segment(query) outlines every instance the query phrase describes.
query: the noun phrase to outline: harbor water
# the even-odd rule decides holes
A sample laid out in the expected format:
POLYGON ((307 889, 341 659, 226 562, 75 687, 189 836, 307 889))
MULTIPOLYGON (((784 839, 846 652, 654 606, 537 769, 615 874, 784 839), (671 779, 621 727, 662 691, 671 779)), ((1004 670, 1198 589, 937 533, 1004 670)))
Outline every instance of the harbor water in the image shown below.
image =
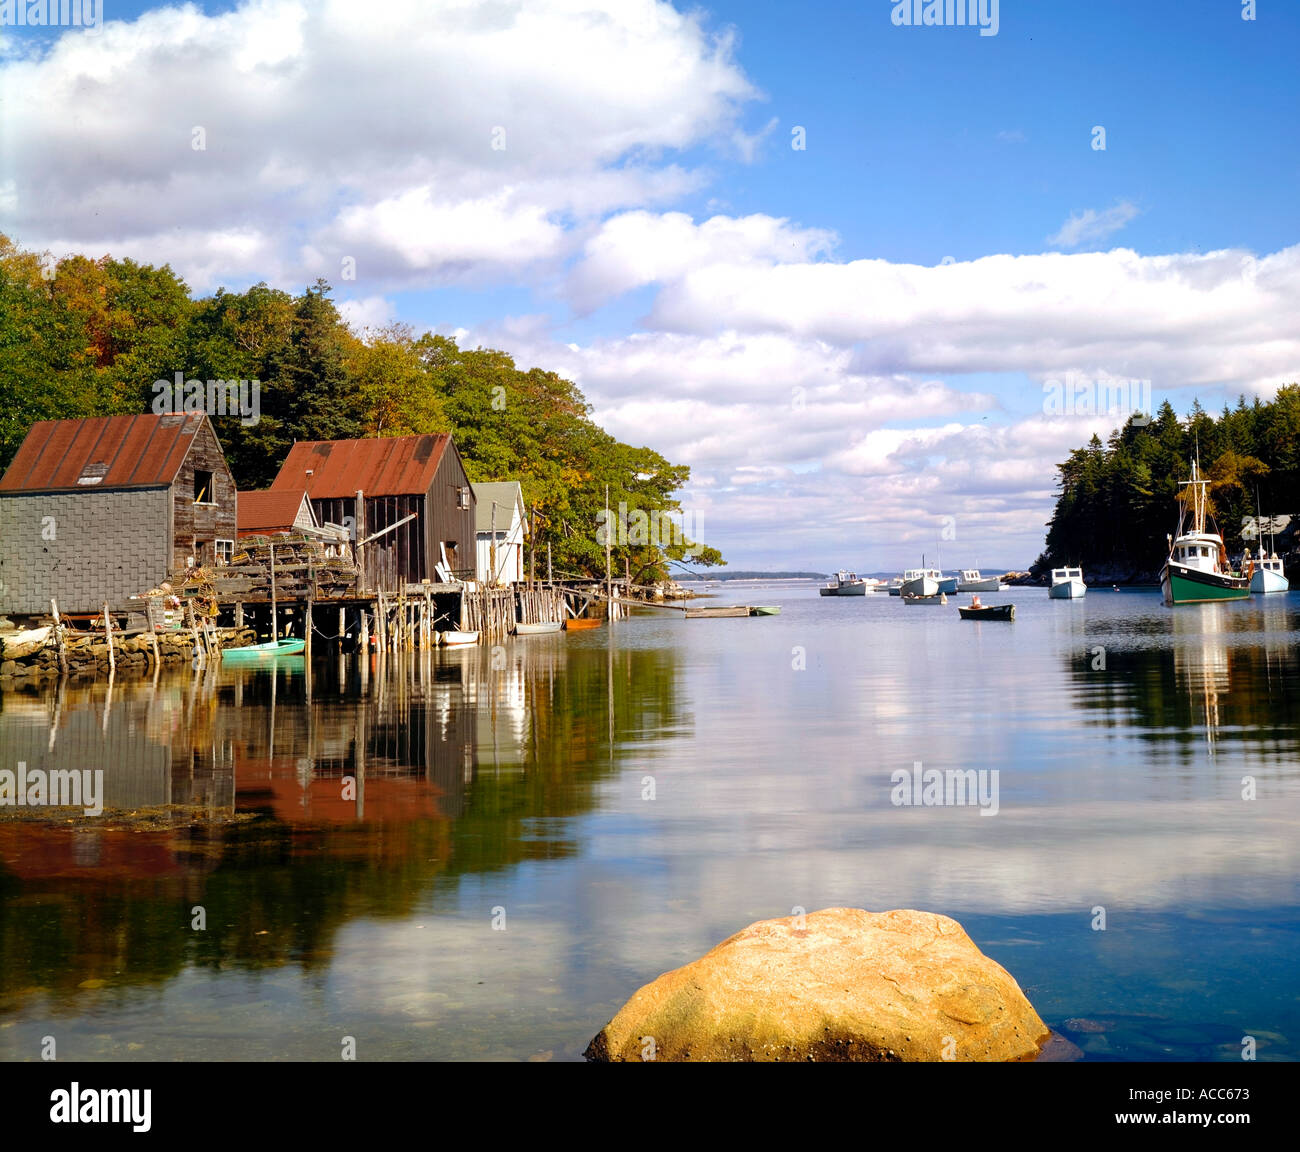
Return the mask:
POLYGON ((97 818, 0 806, 0 1060, 37 1060, 51 1035, 63 1060, 336 1060, 347 1037, 361 1060, 579 1060, 587 1043, 636 989, 756 920, 836 906, 921 909, 950 915, 1017 980, 1044 1020, 1092 1060, 1239 1061, 1249 1040, 1259 1060, 1300 1060, 1300 913, 1299 596, 1165 608, 1157 592, 1092 589, 1079 601, 1050 601, 1042 588, 985 594, 985 603, 1015 602, 1014 622, 960 621, 956 604, 915 606, 885 595, 820 599, 815 584, 724 585, 710 603, 779 604, 775 617, 698 620, 650 609, 601 629, 369 662, 319 651, 310 669, 296 656, 268 668, 210 667, 114 681, 49 682, 0 690, 0 769, 101 771, 105 813, 97 818), (978 787, 924 789, 959 770, 978 787))

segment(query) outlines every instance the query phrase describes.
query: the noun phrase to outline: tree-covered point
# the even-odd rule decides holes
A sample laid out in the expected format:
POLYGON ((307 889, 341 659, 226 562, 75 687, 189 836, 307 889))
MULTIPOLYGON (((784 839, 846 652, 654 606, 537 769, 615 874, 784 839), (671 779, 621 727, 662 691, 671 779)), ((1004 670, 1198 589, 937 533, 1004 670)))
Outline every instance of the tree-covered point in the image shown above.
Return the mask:
MULTIPOLYGON (((473 482, 520 480, 535 532, 531 544, 543 558, 549 545, 556 574, 603 577, 606 552, 597 528, 608 485, 609 506, 640 510, 653 520, 682 510, 676 495, 689 480, 689 467, 671 464, 656 451, 619 442, 590 420, 590 407, 575 384, 543 369, 522 370, 502 351, 460 348, 453 339, 398 324, 359 335, 343 320, 323 280, 296 296, 262 284, 197 300, 169 266, 154 267, 127 260, 70 256, 60 260, 21 249, 0 234, 0 471, 7 467, 33 422, 153 411, 156 381, 174 378, 259 381, 260 420, 245 426, 236 415, 213 420, 240 490, 269 486, 294 441, 451 432, 473 482)), ((644 583, 661 578, 686 554, 691 568, 725 564, 717 549, 664 540, 652 541, 613 543, 614 572, 644 583)))
POLYGON ((1032 571, 1039 576, 1052 566, 1075 565, 1114 572, 1117 578, 1147 576, 1159 570, 1168 554, 1167 536, 1175 531, 1185 490, 1178 487, 1190 477, 1191 460, 1199 455, 1202 476, 1208 481, 1208 512, 1231 553, 1256 544, 1242 537, 1243 521, 1260 511, 1267 516, 1300 511, 1300 385, 1283 385, 1273 400, 1247 402, 1244 396, 1214 418, 1194 402, 1189 418, 1181 422, 1167 400, 1148 424, 1130 419, 1103 444, 1096 435, 1058 467, 1060 489, 1043 552, 1032 571))

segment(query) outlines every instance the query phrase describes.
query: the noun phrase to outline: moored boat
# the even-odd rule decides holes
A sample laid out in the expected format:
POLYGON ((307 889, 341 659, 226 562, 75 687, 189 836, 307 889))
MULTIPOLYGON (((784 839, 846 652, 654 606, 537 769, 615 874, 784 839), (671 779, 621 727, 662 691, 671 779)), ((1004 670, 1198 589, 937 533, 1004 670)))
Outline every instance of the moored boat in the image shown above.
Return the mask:
POLYGON ((945 590, 940 587, 941 573, 936 569, 923 568, 904 571, 899 594, 903 596, 927 597, 934 596, 945 590))
POLYGON ((946 593, 935 593, 928 595, 919 595, 903 594, 902 598, 905 604, 914 605, 934 604, 935 605, 946 605, 948 602, 946 593))
POLYGON ((829 583, 819 588, 819 596, 865 596, 867 588, 865 580, 858 577, 855 573, 842 570, 836 573, 834 579, 829 583))
POLYGON ((605 622, 598 618, 577 617, 569 619, 565 623, 565 629, 570 631, 579 630, 587 630, 599 627, 605 622))
POLYGON ((750 616, 767 616, 780 614, 781 610, 780 606, 752 606, 749 610, 750 616))
POLYGON ((1263 594, 1289 591, 1289 581, 1284 573, 1283 561, 1274 554, 1267 556, 1261 556, 1254 561, 1255 567, 1250 582, 1250 592, 1263 594))
POLYGON ((996 576, 984 577, 978 569, 962 570, 956 591, 960 593, 973 593, 997 591, 1001 589, 1000 577, 996 576))
POLYGON ((539 623, 518 623, 515 627, 515 635, 520 636, 526 636, 559 633, 563 626, 560 622, 541 622, 539 623))
POLYGON ((271 659, 276 657, 303 653, 305 646, 305 639, 281 638, 276 640, 260 644, 224 649, 221 653, 222 660, 239 661, 271 659))
POLYGON ((959 606, 959 614, 962 619, 981 620, 1001 620, 1010 621, 1015 619, 1015 606, 1012 604, 982 605, 977 602, 967 606, 959 606))
POLYGON ((479 631, 466 631, 448 630, 438 634, 440 645, 447 647, 469 646, 477 644, 479 636, 479 631))
POLYGON ((1087 591, 1081 568, 1077 567, 1063 567, 1052 570, 1049 591, 1049 597, 1055 599, 1071 599, 1083 597, 1087 591))
POLYGON ((1189 488, 1192 517, 1191 531, 1183 532, 1188 509, 1185 504, 1179 521, 1177 537, 1168 537, 1170 552, 1159 577, 1165 605, 1244 599, 1250 596, 1250 577, 1230 570, 1225 546, 1220 534, 1207 530, 1207 481, 1200 479, 1198 462, 1193 461, 1191 479, 1179 486, 1189 488))

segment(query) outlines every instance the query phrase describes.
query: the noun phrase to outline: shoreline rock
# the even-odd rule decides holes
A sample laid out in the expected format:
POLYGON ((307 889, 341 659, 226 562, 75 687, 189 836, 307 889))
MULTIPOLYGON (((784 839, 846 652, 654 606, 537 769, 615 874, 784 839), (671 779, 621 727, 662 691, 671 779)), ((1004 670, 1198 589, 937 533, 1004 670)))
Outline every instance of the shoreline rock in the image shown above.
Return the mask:
POLYGON ((1026 1061, 1036 1059, 1051 1034, 1008 972, 982 953, 954 919, 931 913, 902 909, 875 914, 859 909, 833 908, 807 914, 758 922, 733 935, 700 958, 641 987, 590 1043, 584 1054, 590 1061, 1026 1061))

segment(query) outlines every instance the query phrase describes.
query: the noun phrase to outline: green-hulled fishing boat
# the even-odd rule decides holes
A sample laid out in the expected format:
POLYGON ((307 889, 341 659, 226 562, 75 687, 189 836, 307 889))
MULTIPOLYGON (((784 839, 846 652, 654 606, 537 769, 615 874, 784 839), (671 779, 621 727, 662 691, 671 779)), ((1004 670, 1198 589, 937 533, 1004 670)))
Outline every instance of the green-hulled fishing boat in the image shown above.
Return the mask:
POLYGON ((1228 565, 1226 549, 1221 536, 1206 530, 1206 481, 1200 479, 1198 462, 1192 462, 1192 479, 1179 485, 1191 489, 1190 498, 1192 517, 1192 531, 1183 532, 1188 509, 1185 503, 1179 524, 1177 538, 1169 537, 1170 553, 1159 577, 1165 605, 1244 599, 1250 597, 1250 574, 1232 573, 1228 565))
POLYGON ((271 642, 228 649, 224 649, 221 654, 223 661, 238 662, 259 661, 287 655, 302 654, 305 648, 305 639, 282 638, 271 642))

